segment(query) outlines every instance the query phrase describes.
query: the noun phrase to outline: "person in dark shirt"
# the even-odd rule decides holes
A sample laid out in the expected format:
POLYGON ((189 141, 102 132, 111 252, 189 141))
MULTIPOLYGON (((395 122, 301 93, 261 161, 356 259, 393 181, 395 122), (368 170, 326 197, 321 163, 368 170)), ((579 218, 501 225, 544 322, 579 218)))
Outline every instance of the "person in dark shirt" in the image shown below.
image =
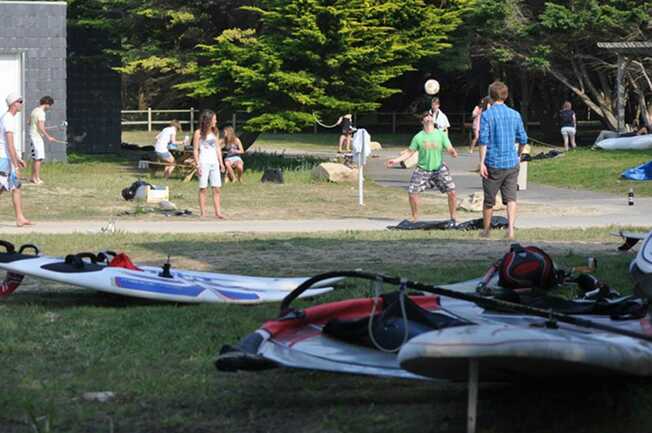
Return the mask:
POLYGON ((569 149, 569 142, 572 149, 576 149, 576 143, 575 139, 576 133, 576 117, 575 113, 572 109, 571 101, 565 101, 559 114, 561 130, 561 134, 563 138, 564 147, 567 152, 569 149))
POLYGON ((346 114, 340 117, 335 125, 341 125, 341 134, 339 138, 338 147, 338 153, 351 152, 351 146, 353 130, 354 130, 352 122, 352 114, 346 114))

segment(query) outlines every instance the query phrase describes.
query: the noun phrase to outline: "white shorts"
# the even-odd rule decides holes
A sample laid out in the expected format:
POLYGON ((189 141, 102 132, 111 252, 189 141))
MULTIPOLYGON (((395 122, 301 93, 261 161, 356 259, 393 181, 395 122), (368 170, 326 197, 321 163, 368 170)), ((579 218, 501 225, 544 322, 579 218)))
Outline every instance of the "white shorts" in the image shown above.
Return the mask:
POLYGON ((568 126, 569 127, 562 127, 561 130, 561 135, 564 136, 575 136, 576 134, 576 129, 577 128, 568 126))
POLYGON ((45 156, 44 146, 44 142, 42 137, 38 136, 30 136, 31 144, 32 147, 31 154, 33 160, 43 160, 45 156))
POLYGON ((230 162, 232 164, 236 164, 239 162, 243 162, 243 161, 240 156, 229 156, 231 157, 227 157, 223 160, 226 162, 230 162))
POLYGON ((222 186, 220 170, 219 163, 215 163, 211 164, 200 164, 201 171, 201 175, 199 177, 199 188, 202 189, 207 188, 209 185, 213 187, 220 187, 222 186))

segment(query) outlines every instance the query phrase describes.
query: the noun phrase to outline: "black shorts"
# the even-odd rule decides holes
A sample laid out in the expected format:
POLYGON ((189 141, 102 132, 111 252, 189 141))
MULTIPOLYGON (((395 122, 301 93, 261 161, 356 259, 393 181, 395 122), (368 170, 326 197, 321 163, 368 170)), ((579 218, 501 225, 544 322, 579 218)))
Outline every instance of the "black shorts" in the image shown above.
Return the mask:
POLYGON ((507 205, 508 202, 517 200, 517 192, 519 169, 519 165, 508 169, 502 169, 487 167, 488 173, 488 177, 483 179, 484 202, 482 206, 486 209, 490 209, 494 207, 497 193, 500 189, 503 204, 507 205))

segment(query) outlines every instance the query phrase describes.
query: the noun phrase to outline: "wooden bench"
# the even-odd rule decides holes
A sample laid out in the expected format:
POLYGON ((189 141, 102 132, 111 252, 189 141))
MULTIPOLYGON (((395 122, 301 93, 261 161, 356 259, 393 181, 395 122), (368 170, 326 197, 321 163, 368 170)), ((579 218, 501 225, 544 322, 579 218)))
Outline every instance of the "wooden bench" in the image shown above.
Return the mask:
POLYGON ((174 166, 178 171, 184 177, 183 181, 186 182, 190 181, 196 173, 197 170, 194 164, 190 164, 170 163, 157 161, 140 160, 138 163, 138 169, 143 169, 141 170, 149 169, 153 178, 158 170, 162 170, 166 167, 170 166, 174 166))

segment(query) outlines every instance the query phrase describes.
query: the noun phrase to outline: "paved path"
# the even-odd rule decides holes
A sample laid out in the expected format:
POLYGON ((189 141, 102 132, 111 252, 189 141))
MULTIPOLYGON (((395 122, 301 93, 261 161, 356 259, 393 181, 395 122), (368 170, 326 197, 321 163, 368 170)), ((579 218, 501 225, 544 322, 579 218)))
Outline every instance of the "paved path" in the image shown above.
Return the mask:
POLYGON ((362 231, 384 230, 389 225, 396 224, 396 219, 322 219, 300 220, 260 220, 256 221, 200 220, 169 220, 161 222, 128 220, 118 220, 112 225, 107 221, 92 220, 88 221, 57 221, 39 222, 32 226, 17 227, 7 222, 0 223, 0 234, 18 234, 33 233, 56 234, 82 233, 86 234, 99 233, 127 232, 132 233, 225 233, 230 232, 283 233, 348 231, 346 230, 362 231))
MULTIPOLYGON (((526 190, 519 192, 519 202, 526 204, 542 205, 552 209, 577 208, 579 215, 570 216, 524 215, 518 217, 517 226, 522 228, 543 227, 590 227, 612 225, 652 226, 652 198, 635 198, 635 206, 628 206, 627 197, 623 195, 560 188, 536 184, 529 182, 526 190), (586 213, 582 214, 583 209, 586 213)), ((482 192, 481 181, 478 173, 472 171, 478 166, 478 154, 463 153, 457 158, 448 157, 447 161, 457 187, 458 197, 461 198, 474 192, 482 192)), ((367 176, 383 186, 407 189, 412 169, 386 169, 383 164, 388 158, 396 156, 397 152, 384 152, 380 153, 380 158, 372 158, 367 166, 367 176)))

